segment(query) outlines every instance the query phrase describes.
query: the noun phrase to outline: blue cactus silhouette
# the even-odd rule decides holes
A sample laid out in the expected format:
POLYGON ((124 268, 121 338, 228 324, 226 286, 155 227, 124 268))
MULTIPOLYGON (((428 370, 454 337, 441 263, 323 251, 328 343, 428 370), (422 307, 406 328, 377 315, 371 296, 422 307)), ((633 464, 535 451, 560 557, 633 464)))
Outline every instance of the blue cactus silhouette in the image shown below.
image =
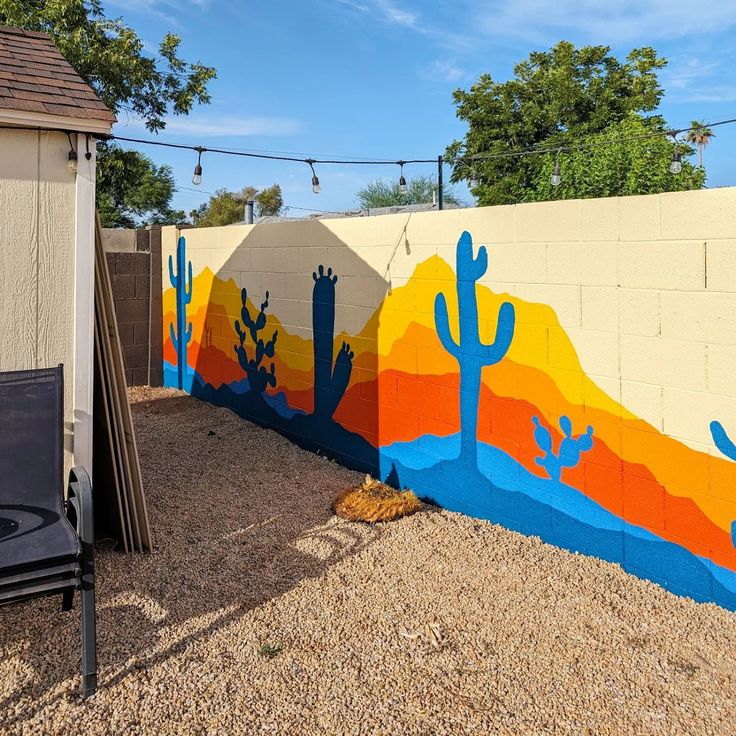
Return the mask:
POLYGON ((246 373, 251 393, 261 395, 268 385, 272 387, 276 386, 275 367, 273 361, 270 366, 270 372, 262 365, 263 357, 273 358, 278 331, 274 331, 271 339, 264 343, 263 339, 258 337, 258 333, 265 327, 266 321, 265 311, 268 306, 269 292, 266 290, 265 299, 255 320, 251 317, 247 304, 247 291, 244 287, 241 291, 241 311, 242 327, 239 320, 235 320, 234 327, 239 339, 239 345, 234 345, 234 349, 241 367, 246 373), (245 340, 249 333, 254 344, 254 350, 250 359, 245 348, 245 340))
POLYGON ((722 424, 718 421, 712 421, 710 424, 710 429, 713 440, 718 449, 726 456, 730 459, 736 461, 736 446, 728 436, 722 424))
MULTIPOLYGON (((722 424, 718 421, 712 421, 710 424, 710 429, 713 440, 717 448, 726 456, 730 459, 736 461, 736 445, 728 436, 722 424)), ((731 539, 732 543, 736 548, 736 520, 731 523, 731 539)))
POLYGON ((186 257, 185 252, 186 242, 183 236, 178 239, 177 250, 177 274, 174 273, 172 257, 170 254, 168 263, 171 286, 176 290, 176 332, 173 323, 170 323, 170 336, 177 354, 177 360, 178 388, 183 389, 185 382, 184 378, 187 371, 187 347, 192 335, 192 325, 189 321, 187 328, 186 305, 191 302, 193 282, 192 277, 192 262, 188 262, 188 274, 185 274, 186 257))
POLYGON ((585 434, 579 435, 576 439, 572 435, 572 423, 569 417, 563 415, 559 420, 559 424, 564 436, 560 444, 558 454, 554 454, 551 434, 547 428, 542 426, 538 417, 534 415, 533 422, 535 426, 534 438, 538 446, 545 454, 534 459, 536 463, 544 468, 551 479, 556 481, 560 480, 562 469, 566 467, 574 467, 579 463, 581 454, 590 450, 593 444, 593 426, 588 426, 585 434))
POLYGON ((495 343, 486 345, 481 343, 478 330, 478 309, 474 283, 486 272, 488 260, 485 246, 480 246, 477 257, 473 257, 472 236, 466 231, 459 238, 456 253, 456 272, 459 313, 459 344, 451 336, 446 299, 443 293, 437 294, 434 306, 436 328, 442 345, 458 362, 460 375, 461 459, 477 467, 477 425, 478 403, 482 367, 497 364, 507 352, 513 336, 515 323, 515 311, 511 302, 504 302, 499 311, 495 343))
POLYGON ((347 388, 350 379, 354 354, 347 343, 343 342, 333 366, 335 302, 335 285, 338 279, 330 267, 325 274, 324 265, 319 265, 318 272, 313 272, 314 285, 313 292, 313 339, 314 361, 314 414, 326 418, 331 418, 347 388))

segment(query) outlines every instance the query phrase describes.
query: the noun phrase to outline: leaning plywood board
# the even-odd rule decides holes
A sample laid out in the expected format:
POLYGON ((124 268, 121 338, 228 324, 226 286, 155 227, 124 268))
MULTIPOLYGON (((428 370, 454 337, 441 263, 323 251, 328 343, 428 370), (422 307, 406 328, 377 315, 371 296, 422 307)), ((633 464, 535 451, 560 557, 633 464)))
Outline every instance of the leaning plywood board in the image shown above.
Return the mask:
POLYGON ((124 510, 128 520, 129 543, 133 550, 140 551, 143 547, 141 538, 136 503, 132 500, 136 491, 124 434, 123 408, 119 399, 118 373, 114 348, 115 329, 110 327, 110 316, 104 276, 104 263, 96 263, 99 276, 96 280, 96 298, 100 306, 98 312, 100 347, 103 358, 101 375, 107 400, 113 447, 116 459, 124 510))
MULTIPOLYGON (((116 422, 110 400, 109 374, 103 356, 104 331, 102 309, 95 309, 95 412, 95 461, 94 465, 95 479, 106 484, 106 488, 114 487, 117 504, 117 517, 112 520, 113 512, 111 508, 106 508, 98 514, 106 524, 110 535, 121 540, 126 553, 133 550, 133 536, 127 495, 123 494, 124 484, 122 478, 123 459, 118 434, 115 430, 116 422)), ((95 302, 101 305, 103 301, 99 280, 95 279, 95 302)), ((97 503, 95 508, 99 509, 101 504, 97 503)))
POLYGON ((98 220, 96 230, 95 263, 95 337, 98 354, 98 364, 100 386, 103 396, 101 410, 104 414, 110 450, 108 457, 114 467, 108 475, 114 483, 120 517, 120 528, 124 550, 151 551, 151 538, 132 419, 126 389, 122 352, 114 309, 111 283, 102 244, 100 225, 98 220))
MULTIPOLYGON (((96 492, 95 515, 95 527, 98 532, 121 541, 125 553, 131 552, 130 541, 132 534, 127 507, 127 500, 122 495, 122 487, 118 470, 120 463, 108 405, 106 388, 103 384, 103 363, 99 342, 95 338, 94 439, 93 445, 94 467, 93 483, 96 492), (110 500, 110 489, 114 490, 116 503, 114 507, 110 500), (104 501, 100 503, 100 491, 103 487, 107 493, 104 501)), ((96 335, 99 328, 95 325, 96 335)))
POLYGON ((109 374, 114 379, 112 395, 115 412, 119 419, 119 425, 122 429, 121 437, 128 462, 124 464, 125 478, 131 489, 130 493, 134 543, 140 550, 150 550, 150 538, 137 449, 125 382, 123 358, 112 297, 112 289, 105 256, 100 247, 101 261, 101 282, 105 308, 103 315, 107 323, 107 333, 112 364, 116 369, 109 374))

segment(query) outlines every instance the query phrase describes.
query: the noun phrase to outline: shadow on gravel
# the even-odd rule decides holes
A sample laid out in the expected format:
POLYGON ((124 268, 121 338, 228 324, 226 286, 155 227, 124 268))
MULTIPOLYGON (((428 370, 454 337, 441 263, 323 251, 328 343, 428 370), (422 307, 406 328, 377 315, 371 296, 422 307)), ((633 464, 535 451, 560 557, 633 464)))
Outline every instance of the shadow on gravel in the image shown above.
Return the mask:
MULTIPOLYGON (((207 636, 256 607, 292 589, 304 579, 316 577, 330 565, 365 549, 381 535, 381 526, 347 523, 333 517, 329 506, 337 492, 363 477, 320 456, 301 450, 273 431, 261 429, 229 412, 188 397, 148 389, 153 398, 135 401, 132 406, 154 543, 153 555, 123 555, 109 539, 97 541, 98 598, 98 651, 101 690, 185 650, 193 642, 207 636)), ((7 694, 0 702, 5 727, 26 719, 54 698, 78 699, 79 627, 78 600, 73 612, 62 614, 60 601, 50 597, 0 609, 0 683, 7 694)), ((262 642, 250 642, 255 650, 262 642)))

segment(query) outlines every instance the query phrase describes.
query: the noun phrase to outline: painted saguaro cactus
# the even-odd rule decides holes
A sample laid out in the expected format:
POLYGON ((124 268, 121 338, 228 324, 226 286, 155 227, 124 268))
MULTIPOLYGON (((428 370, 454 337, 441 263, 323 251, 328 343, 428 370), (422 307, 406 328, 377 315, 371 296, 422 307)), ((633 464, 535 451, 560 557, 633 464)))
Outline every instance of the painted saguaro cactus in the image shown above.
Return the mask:
POLYGON ((331 418, 347 388, 350 379, 354 354, 347 343, 343 342, 333 366, 334 348, 335 290, 337 278, 329 267, 326 274, 323 265, 319 265, 318 272, 313 272, 314 285, 313 292, 313 339, 314 361, 314 414, 326 418, 331 418))
POLYGON ((234 349, 241 367, 246 373, 250 389, 253 394, 262 394, 268 385, 274 388, 276 384, 275 369, 275 364, 271 362, 269 372, 262 363, 265 356, 273 359, 278 331, 274 331, 271 339, 264 343, 263 339, 258 337, 258 333, 265 327, 266 321, 265 310, 268 306, 269 292, 266 290, 265 299, 255 320, 251 316, 247 304, 247 292, 244 287, 241 291, 241 317, 243 324, 236 320, 234 326, 239 339, 239 345, 235 345, 234 349), (244 344, 248 333, 251 337, 254 344, 253 357, 249 358, 244 344))
POLYGON ((183 389, 185 385, 185 377, 187 370, 187 347, 192 335, 192 325, 190 321, 187 325, 186 307, 192 300, 192 262, 188 262, 188 272, 185 266, 186 262, 185 250, 187 245, 183 236, 178 239, 177 250, 177 272, 174 274, 172 257, 170 254, 168 260, 170 283, 176 291, 176 332, 173 323, 170 323, 170 336, 177 355, 178 388, 183 389))
POLYGON ((472 236, 467 232, 463 232, 458 242, 456 253, 456 273, 459 314, 459 343, 454 341, 450 331, 447 305, 444 293, 437 294, 434 306, 436 328, 442 345, 459 363, 460 377, 461 459, 477 467, 477 424, 478 404, 482 367, 497 364, 507 352, 513 336, 515 323, 515 311, 511 302, 503 302, 499 311, 495 341, 490 344, 482 344, 478 330, 478 309, 474 283, 487 271, 488 260, 485 246, 480 246, 477 257, 473 257, 472 236))
MULTIPOLYGON (((717 448, 727 457, 732 460, 736 461, 736 445, 728 436, 725 429, 721 423, 713 420, 710 424, 710 429, 712 437, 717 448)), ((732 543, 736 548, 736 520, 731 523, 731 539, 732 543)))
POLYGON ((562 416, 558 422, 564 435, 559 447, 558 453, 555 455, 552 448, 552 437, 548 429, 541 425, 539 418, 535 416, 532 420, 535 426, 534 438, 538 446, 545 454, 534 459, 536 463, 545 469, 550 478, 555 481, 560 481, 562 469, 568 467, 574 467, 579 463, 581 454, 590 450, 593 444, 593 426, 588 426, 585 433, 576 437, 572 437, 572 423, 568 416, 562 416))

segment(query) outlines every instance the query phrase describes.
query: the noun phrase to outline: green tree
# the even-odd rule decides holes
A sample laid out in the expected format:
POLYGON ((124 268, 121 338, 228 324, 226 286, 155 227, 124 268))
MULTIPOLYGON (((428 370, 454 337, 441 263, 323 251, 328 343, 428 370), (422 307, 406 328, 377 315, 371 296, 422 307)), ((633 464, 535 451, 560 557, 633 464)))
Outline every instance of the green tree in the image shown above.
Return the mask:
MULTIPOLYGON (((126 113, 142 120, 149 131, 158 132, 165 127, 167 114, 184 115, 189 113, 194 105, 209 103, 208 83, 216 76, 215 70, 200 63, 187 63, 179 57, 180 37, 168 32, 160 42, 157 55, 146 54, 142 39, 119 18, 113 19, 105 17, 101 0, 1 0, 0 5, 0 23, 48 33, 63 55, 106 105, 116 114, 126 113)), ((139 202, 146 193, 155 193, 159 199, 150 203, 147 210, 157 217, 166 212, 171 202, 162 203, 160 197, 168 187, 167 167, 151 167, 149 158, 132 151, 128 157, 122 157, 118 145, 110 143, 99 148, 98 165, 98 205, 111 220, 125 221, 131 210, 124 209, 116 213, 109 209, 119 203, 139 202), (147 168, 146 183, 142 188, 132 175, 147 168), (115 189, 106 189, 111 183, 115 189)), ((168 188, 173 196, 173 185, 168 188)))
POLYGON ((108 144, 100 144, 106 148, 104 159, 107 164, 98 171, 98 197, 97 205, 103 227, 117 227, 134 228, 149 224, 172 224, 184 222, 185 212, 172 210, 170 205, 175 189, 173 174, 170 166, 158 166, 148 157, 138 152, 112 147, 108 150, 108 144))
MULTIPOLYGON (((649 47, 633 49, 623 62, 614 57, 607 46, 586 46, 578 49, 571 43, 562 40, 548 51, 531 53, 528 58, 515 66, 513 79, 498 83, 488 74, 483 74, 469 91, 458 89, 453 96, 459 118, 469 124, 464 140, 453 142, 447 149, 446 158, 453 163, 452 181, 477 180, 473 193, 481 205, 503 204, 540 199, 550 158, 536 154, 509 157, 510 151, 535 147, 554 149, 561 146, 587 144, 594 136, 607 133, 615 137, 618 125, 633 125, 637 119, 646 134, 657 133, 665 140, 665 121, 659 116, 651 114, 658 106, 663 93, 656 74, 668 63, 649 47), (472 160, 479 154, 490 158, 472 160)), ((623 174, 614 183, 606 173, 612 194, 667 190, 681 187, 683 179, 663 176, 657 166, 663 165, 666 174, 673 146, 669 143, 669 153, 650 170, 641 169, 623 174)), ((556 192, 555 196, 579 196, 568 186, 556 192)))
POLYGON ((692 121, 691 126, 692 130, 688 131, 687 138, 688 142, 697 145, 698 153, 699 166, 703 168, 703 153, 704 149, 709 143, 712 138, 715 137, 715 133, 703 123, 696 121, 692 121))
MULTIPOLYGON (((558 158, 554 152, 540 156, 537 177, 525 201, 537 201, 557 199, 588 198, 656 193, 666 191, 678 191, 702 188, 705 181, 705 171, 684 160, 680 174, 670 174, 669 167, 673 152, 673 144, 663 135, 650 136, 651 126, 636 115, 632 115, 624 120, 611 126, 601 133, 589 136, 585 141, 591 145, 564 152, 559 156, 561 183, 556 187, 551 184, 551 177, 558 158)), ((695 152, 687 145, 679 144, 678 150, 685 158, 695 152)))
POLYGON ((244 219, 244 209, 245 199, 240 194, 229 191, 222 187, 210 196, 209 200, 191 213, 193 222, 196 227, 211 227, 228 225, 240 222, 244 219))
POLYGON ((230 225, 244 220, 244 208, 247 201, 255 201, 258 209, 258 216, 273 215, 278 215, 283 207, 280 185, 275 184, 259 192, 255 187, 246 186, 236 193, 223 188, 218 190, 204 203, 190 213, 192 221, 197 227, 208 227, 230 225))
MULTIPOLYGON (((407 191, 403 195, 399 190, 399 185, 397 181, 386 181, 381 179, 371 182, 357 192, 356 196, 361 209, 368 209, 416 204, 431 203, 437 195, 437 185, 436 180, 428 176, 420 176, 407 179, 407 191)), ((451 187, 445 186, 443 190, 445 203, 460 205, 461 203, 451 187)))
POLYGON ((258 192, 255 197, 255 201, 258 209, 257 213, 259 217, 268 216, 275 216, 280 215, 283 207, 283 200, 281 188, 279 184, 275 184, 258 192))

